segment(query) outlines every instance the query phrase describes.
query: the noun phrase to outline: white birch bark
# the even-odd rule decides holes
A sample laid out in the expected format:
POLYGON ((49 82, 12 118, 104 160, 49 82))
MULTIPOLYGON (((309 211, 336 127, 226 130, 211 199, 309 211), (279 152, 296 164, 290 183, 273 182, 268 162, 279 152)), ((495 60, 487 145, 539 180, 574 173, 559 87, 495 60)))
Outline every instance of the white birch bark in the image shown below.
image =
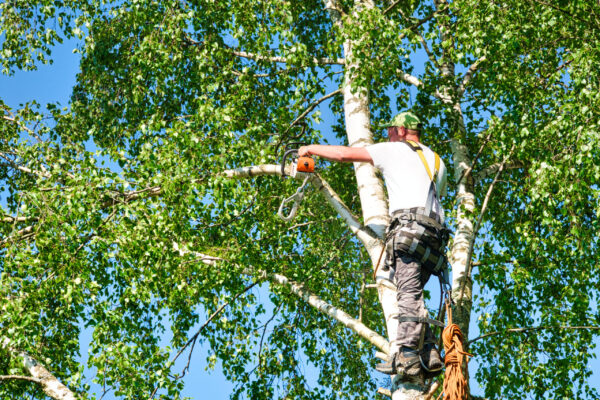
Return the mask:
POLYGON ((38 383, 45 394, 50 397, 57 400, 76 400, 77 398, 74 393, 70 390, 52 374, 32 357, 27 354, 27 353, 16 350, 10 346, 10 341, 4 337, 0 342, 1 346, 15 356, 22 360, 22 367, 34 378, 36 383, 38 383))
MULTIPOLYGON (((452 267, 452 296, 456 306, 453 312, 453 322, 459 325, 467 343, 468 340, 470 316, 472 304, 472 281, 468 275, 467 269, 469 253, 469 247, 473 237, 473 214, 475 206, 475 197, 473 191, 472 176, 466 175, 456 188, 457 205, 456 228, 452 245, 450 260, 452 267)), ((451 145, 454 161, 454 175, 457 182, 470 165, 470 158, 466 146, 457 140, 452 140, 451 145)))

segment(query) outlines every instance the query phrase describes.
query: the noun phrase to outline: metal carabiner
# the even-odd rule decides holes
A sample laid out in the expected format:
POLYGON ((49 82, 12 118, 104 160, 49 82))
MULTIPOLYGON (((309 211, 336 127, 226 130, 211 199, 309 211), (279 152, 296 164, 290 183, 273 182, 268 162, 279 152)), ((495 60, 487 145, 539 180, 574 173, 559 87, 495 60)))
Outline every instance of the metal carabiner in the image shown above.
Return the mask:
POLYGON ((303 199, 304 195, 304 191, 309 178, 307 175, 302 184, 296 191, 296 193, 286 199, 283 200, 280 206, 277 215, 283 220, 287 222, 293 219, 296 215, 300 204, 303 199), (292 201, 295 201, 291 209, 291 210, 287 216, 283 214, 283 212, 287 204, 292 201))

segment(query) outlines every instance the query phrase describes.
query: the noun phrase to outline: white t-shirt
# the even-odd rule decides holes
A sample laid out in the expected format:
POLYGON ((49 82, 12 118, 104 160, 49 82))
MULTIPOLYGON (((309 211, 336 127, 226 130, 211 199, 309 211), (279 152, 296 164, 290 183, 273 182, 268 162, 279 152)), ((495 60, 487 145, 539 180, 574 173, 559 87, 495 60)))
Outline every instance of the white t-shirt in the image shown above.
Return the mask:
MULTIPOLYGON (((389 196, 389 210, 390 216, 395 210, 417 207, 425 207, 431 182, 419 155, 408 144, 400 142, 386 142, 372 145, 366 147, 376 167, 382 171, 389 196)), ((436 186, 439 197, 446 195, 447 174, 444 162, 440 158, 440 166, 437 176, 436 186)), ((434 173, 435 165, 435 159, 434 152, 423 144, 419 143, 431 172, 434 173)), ((443 218, 443 209, 440 209, 442 220, 443 218)))

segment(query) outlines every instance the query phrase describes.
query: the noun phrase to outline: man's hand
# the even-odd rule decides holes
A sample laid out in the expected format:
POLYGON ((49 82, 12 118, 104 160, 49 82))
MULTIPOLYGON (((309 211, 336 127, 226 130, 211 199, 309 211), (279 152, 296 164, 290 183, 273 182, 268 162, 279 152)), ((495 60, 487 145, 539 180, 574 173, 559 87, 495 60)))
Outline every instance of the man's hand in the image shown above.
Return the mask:
POLYGON ((306 145, 308 146, 301 146, 298 150, 298 156, 302 157, 306 156, 310 156, 311 154, 309 150, 309 147, 311 147, 311 145, 306 145))

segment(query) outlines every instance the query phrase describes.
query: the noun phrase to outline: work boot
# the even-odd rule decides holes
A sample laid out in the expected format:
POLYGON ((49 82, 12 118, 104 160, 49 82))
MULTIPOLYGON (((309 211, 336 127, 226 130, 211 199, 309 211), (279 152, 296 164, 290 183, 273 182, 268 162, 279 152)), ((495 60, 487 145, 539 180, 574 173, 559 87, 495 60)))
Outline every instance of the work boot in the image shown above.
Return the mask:
POLYGON ((402 347, 398 353, 395 353, 391 356, 390 361, 376 365, 376 370, 389 375, 395 375, 397 374, 405 376, 415 376, 419 374, 421 369, 421 364, 417 350, 406 347, 402 347))
POLYGON ((443 364, 440 354, 436 347, 434 343, 425 343, 422 354, 422 359, 423 369, 425 370, 427 378, 431 378, 437 376, 442 372, 443 364))

